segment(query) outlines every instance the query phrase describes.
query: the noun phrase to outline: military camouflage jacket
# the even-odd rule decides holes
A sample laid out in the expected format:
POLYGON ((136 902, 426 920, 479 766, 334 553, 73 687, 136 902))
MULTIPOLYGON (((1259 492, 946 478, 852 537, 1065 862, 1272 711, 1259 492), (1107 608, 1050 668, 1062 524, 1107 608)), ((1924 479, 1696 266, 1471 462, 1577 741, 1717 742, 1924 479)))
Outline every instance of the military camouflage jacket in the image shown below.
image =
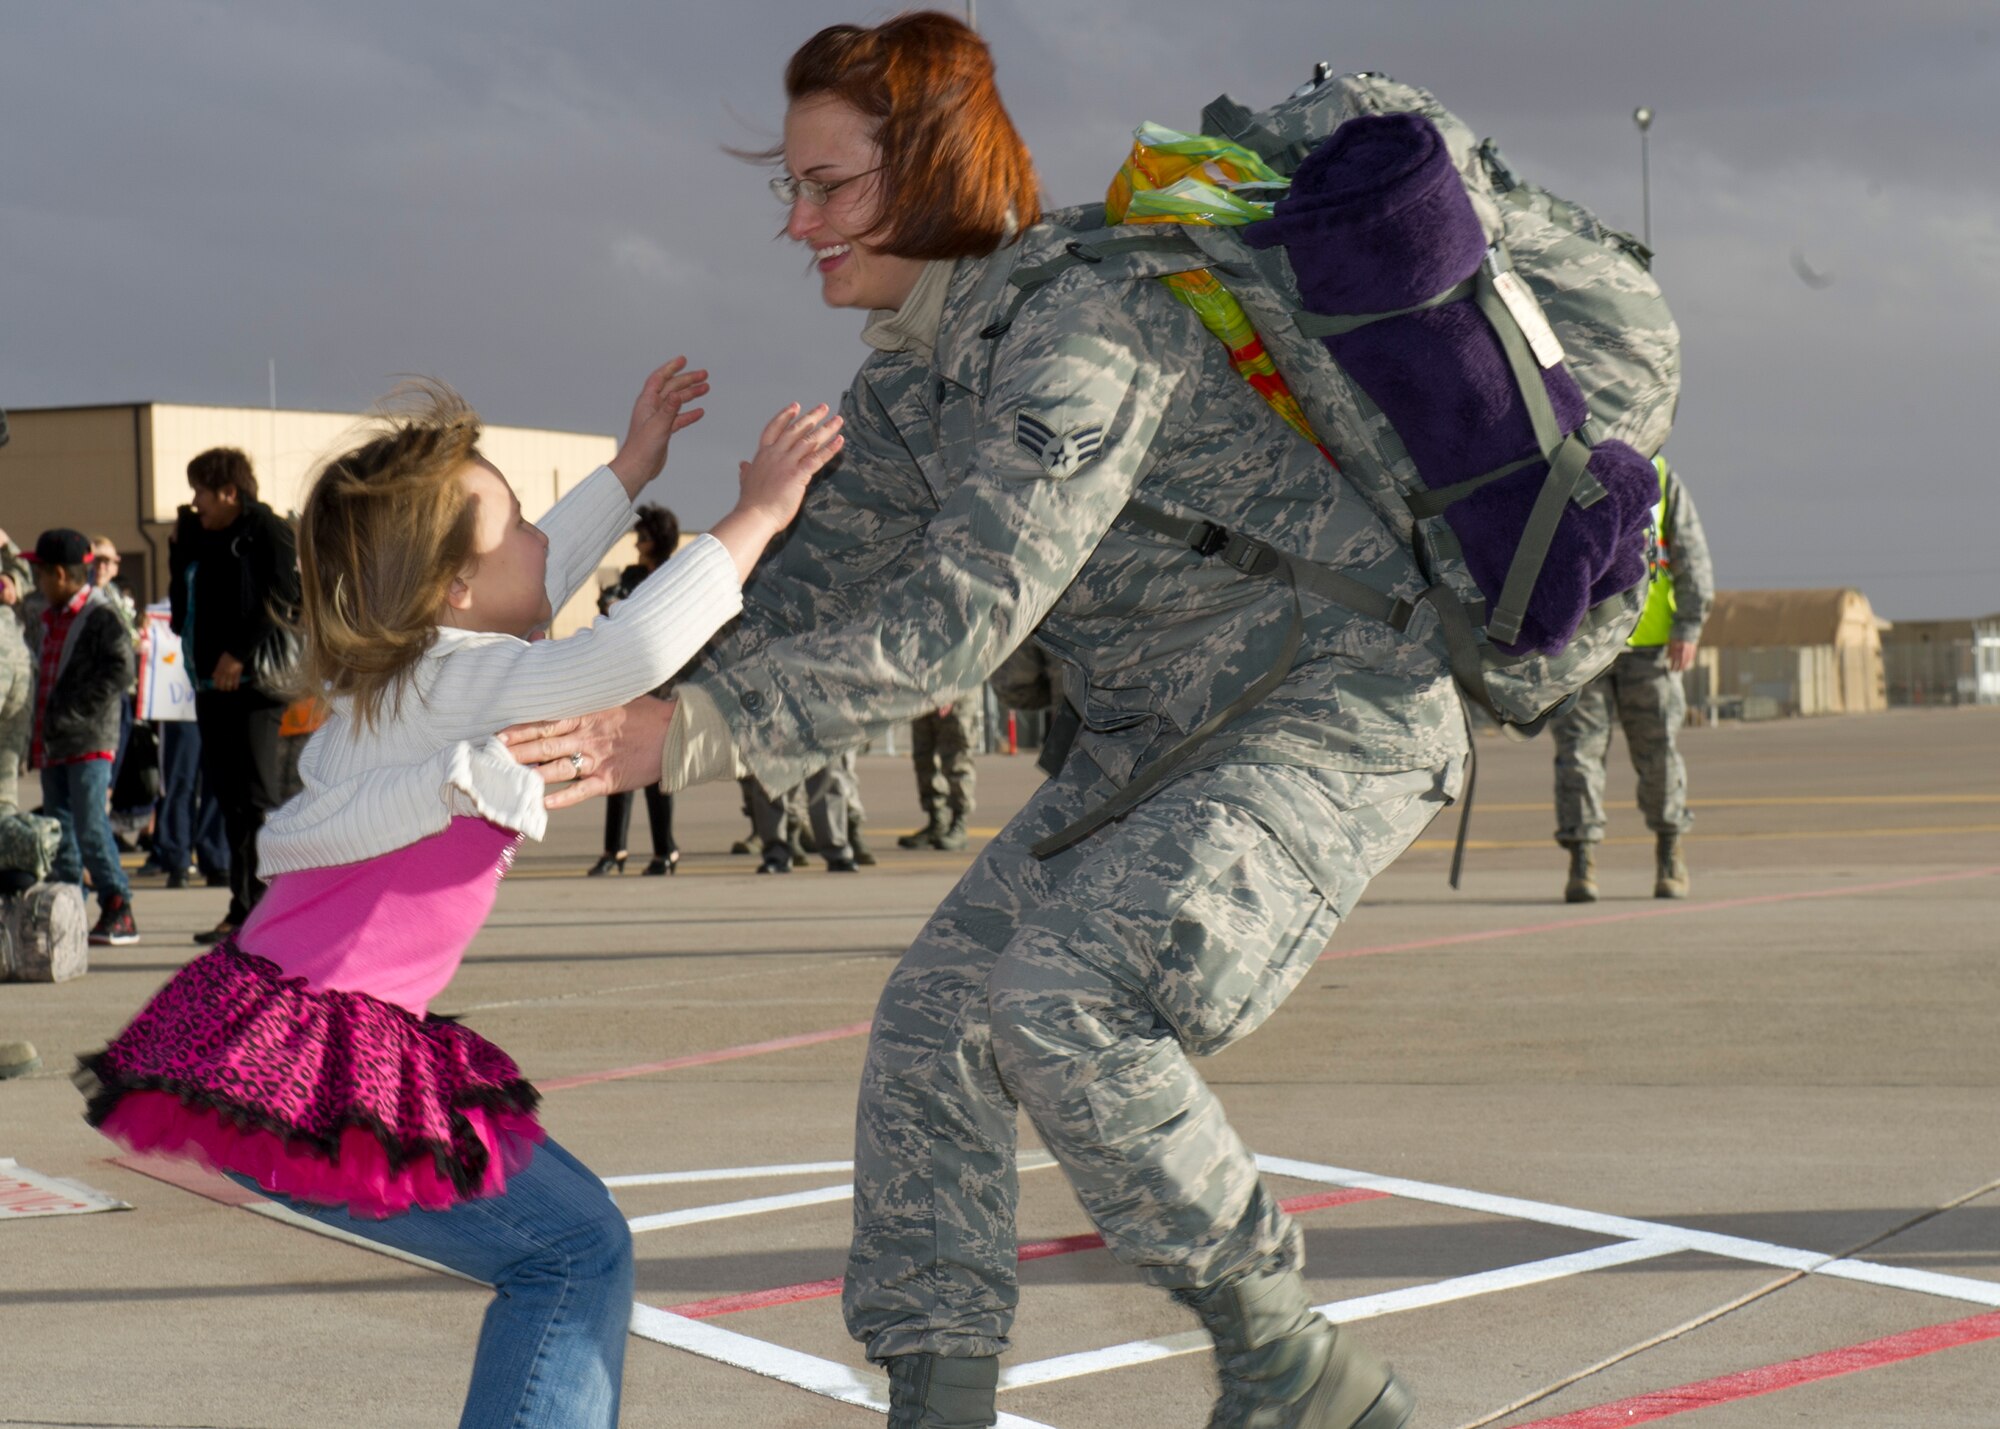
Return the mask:
POLYGON ((973 691, 1036 627, 1085 726, 1076 746, 1119 782, 1234 700, 1275 663, 1301 616, 1304 635, 1290 676, 1267 698, 1213 735, 1192 768, 1234 760, 1377 771, 1438 767, 1464 749, 1463 717, 1427 607, 1404 633, 1116 518, 1135 494, 1160 511, 1219 522, 1403 598, 1425 588, 1411 556, 1316 450, 1293 434, 1230 366, 1223 346, 1157 280, 1106 281, 1081 264, 1033 292, 1002 334, 982 335, 1009 305, 1008 274, 1060 252, 1067 231, 1045 222, 993 256, 957 264, 931 362, 905 351, 873 354, 842 401, 846 449, 818 480, 785 544, 744 589, 745 615, 691 674, 723 711, 745 764, 770 787, 783 787, 880 729, 973 691))
POLYGON ((1698 642, 1703 624, 1714 603, 1715 583, 1710 552, 1696 508, 1676 470, 1669 464, 1666 474, 1664 498, 1663 535, 1668 550, 1675 605, 1670 638, 1677 641, 1698 642))

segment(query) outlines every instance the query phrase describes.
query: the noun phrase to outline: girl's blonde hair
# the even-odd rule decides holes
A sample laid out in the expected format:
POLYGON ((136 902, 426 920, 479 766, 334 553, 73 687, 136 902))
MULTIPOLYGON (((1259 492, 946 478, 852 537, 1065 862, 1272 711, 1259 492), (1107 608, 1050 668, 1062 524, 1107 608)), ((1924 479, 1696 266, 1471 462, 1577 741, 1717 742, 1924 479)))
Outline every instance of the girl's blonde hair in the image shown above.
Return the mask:
POLYGON ((329 462, 314 481, 299 522, 299 553, 302 583, 303 673, 307 687, 350 700, 357 718, 368 727, 400 702, 402 679, 432 645, 450 583, 473 562, 475 508, 459 476, 468 464, 478 460, 479 416, 459 395, 440 382, 419 379, 402 385, 377 408, 385 425, 379 436, 329 462))

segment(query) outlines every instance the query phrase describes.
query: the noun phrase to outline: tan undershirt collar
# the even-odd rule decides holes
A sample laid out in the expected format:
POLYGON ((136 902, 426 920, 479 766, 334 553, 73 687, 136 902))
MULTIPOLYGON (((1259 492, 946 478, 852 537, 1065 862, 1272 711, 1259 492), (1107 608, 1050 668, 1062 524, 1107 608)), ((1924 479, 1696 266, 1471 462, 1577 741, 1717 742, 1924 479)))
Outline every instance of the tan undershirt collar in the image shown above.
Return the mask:
POLYGON ((910 294, 898 309, 872 309, 861 333, 863 341, 877 350, 893 352, 912 351, 927 365, 931 363, 942 320, 947 295, 957 260, 933 260, 925 264, 910 294))

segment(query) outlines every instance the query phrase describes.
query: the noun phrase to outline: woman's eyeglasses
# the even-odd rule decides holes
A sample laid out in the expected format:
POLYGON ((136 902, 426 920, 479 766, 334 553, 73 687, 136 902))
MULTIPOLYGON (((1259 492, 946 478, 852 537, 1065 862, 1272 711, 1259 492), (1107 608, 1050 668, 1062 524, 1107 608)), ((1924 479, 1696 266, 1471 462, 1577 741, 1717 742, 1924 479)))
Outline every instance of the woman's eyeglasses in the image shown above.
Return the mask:
POLYGON ((767 181, 771 192, 781 203, 791 207, 801 196, 814 206, 824 206, 838 189, 861 178, 880 171, 883 165, 857 174, 830 182, 794 178, 788 174, 778 174, 767 181))

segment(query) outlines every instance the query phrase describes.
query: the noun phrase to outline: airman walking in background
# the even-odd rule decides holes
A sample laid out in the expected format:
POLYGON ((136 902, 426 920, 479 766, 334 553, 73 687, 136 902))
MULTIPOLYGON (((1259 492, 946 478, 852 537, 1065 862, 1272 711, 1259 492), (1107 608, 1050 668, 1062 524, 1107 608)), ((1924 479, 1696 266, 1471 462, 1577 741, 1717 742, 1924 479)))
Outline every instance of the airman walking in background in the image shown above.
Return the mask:
POLYGON ((1687 809, 1685 766, 1676 741, 1687 710, 1681 673, 1692 667, 1704 620, 1714 601, 1713 565, 1696 508, 1677 475, 1663 458, 1656 458, 1662 496, 1656 511, 1651 584, 1645 609, 1624 653, 1580 694, 1572 710, 1553 724, 1557 842, 1571 851, 1565 901, 1592 902, 1598 898, 1595 853, 1604 836, 1606 759, 1614 719, 1622 728, 1639 777, 1637 802, 1656 838, 1656 898, 1686 898, 1691 882, 1681 838, 1693 820, 1687 809))

